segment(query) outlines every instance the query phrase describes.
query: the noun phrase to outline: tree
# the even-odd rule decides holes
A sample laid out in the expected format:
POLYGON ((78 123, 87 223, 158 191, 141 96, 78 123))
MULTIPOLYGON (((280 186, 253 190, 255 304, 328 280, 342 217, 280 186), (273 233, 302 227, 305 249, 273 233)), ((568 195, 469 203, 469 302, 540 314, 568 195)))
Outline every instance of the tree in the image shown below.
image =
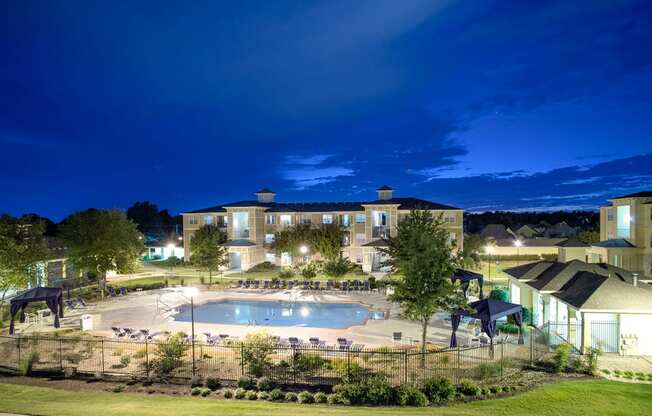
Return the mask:
POLYGON ((274 241, 271 245, 272 250, 279 254, 283 253, 287 253, 293 256, 298 256, 301 254, 299 250, 302 245, 309 245, 311 238, 311 229, 310 225, 304 224, 298 224, 296 225, 284 228, 276 232, 274 241))
POLYGON ((586 230, 581 232, 578 237, 579 240, 584 243, 589 245, 600 241, 600 233, 599 229, 589 229, 591 230, 586 230))
POLYGON ((314 251, 320 253, 327 261, 333 261, 340 257, 345 231, 337 224, 322 224, 319 228, 312 229, 309 237, 310 243, 314 251))
POLYGON ((435 218, 430 211, 415 210, 398 223, 396 235, 387 239, 388 247, 378 249, 390 257, 386 262, 394 272, 402 275, 402 278, 393 279, 394 293, 389 299, 400 304, 407 319, 418 321, 422 328, 422 365, 425 365, 426 342, 428 325, 433 315, 440 310, 452 311, 461 308, 466 302, 458 287, 450 281, 455 269, 459 267, 459 258, 455 256, 449 238, 449 231, 444 228, 441 218, 435 218))
POLYGON ((160 210, 157 205, 147 201, 134 203, 127 211, 127 217, 136 223, 139 231, 144 234, 161 238, 171 235, 174 231, 174 220, 166 209, 160 210))
POLYGON ((136 270, 139 258, 144 250, 143 237, 137 228, 135 223, 128 219, 124 213, 117 210, 105 210, 89 209, 85 211, 74 213, 63 221, 61 232, 67 251, 68 259, 77 270, 97 273, 100 278, 99 282, 102 299, 103 298, 107 272, 129 273, 136 270))
POLYGON ((477 269, 480 265, 481 259, 480 254, 485 244, 485 240, 479 234, 473 234, 465 238, 464 243, 463 249, 459 253, 461 264, 463 268, 477 269))
POLYGON ((46 259, 47 255, 47 247, 43 235, 45 228, 45 223, 39 219, 29 216, 19 219, 3 214, 0 218, 0 311, 4 305, 5 297, 10 290, 15 290, 27 287, 31 279, 35 278, 37 271, 37 263, 46 259))
POLYGON ((197 266, 209 272, 209 283, 212 283, 212 272, 222 266, 228 263, 227 249, 221 245, 226 241, 226 236, 217 226, 211 225, 204 225, 195 232, 190 241, 191 256, 190 261, 197 266))

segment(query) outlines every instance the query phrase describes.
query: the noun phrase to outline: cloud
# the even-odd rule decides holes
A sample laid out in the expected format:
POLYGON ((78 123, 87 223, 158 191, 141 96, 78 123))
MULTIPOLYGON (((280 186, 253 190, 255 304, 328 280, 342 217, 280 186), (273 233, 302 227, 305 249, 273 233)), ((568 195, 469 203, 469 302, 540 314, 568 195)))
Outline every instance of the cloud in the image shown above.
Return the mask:
POLYGON ((316 154, 312 155, 301 156, 297 155, 290 155, 286 156, 285 160, 286 164, 293 165, 318 165, 322 163, 333 156, 332 154, 316 154))
POLYGON ((312 168, 294 169, 286 170, 283 174, 284 179, 288 180, 293 182, 294 189, 299 190, 304 190, 319 185, 330 183, 341 177, 352 176, 356 173, 352 169, 341 167, 324 167, 322 168, 312 168))

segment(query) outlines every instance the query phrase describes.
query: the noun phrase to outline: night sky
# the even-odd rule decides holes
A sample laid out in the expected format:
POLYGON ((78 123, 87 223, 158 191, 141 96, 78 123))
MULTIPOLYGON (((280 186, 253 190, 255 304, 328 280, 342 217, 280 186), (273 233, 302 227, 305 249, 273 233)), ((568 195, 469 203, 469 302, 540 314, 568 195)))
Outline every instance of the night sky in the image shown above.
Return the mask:
POLYGON ((0 0, 0 210, 17 215, 32 211, 58 220, 71 212, 89 207, 126 208, 137 200, 150 200, 174 213, 251 197, 261 186, 274 189, 279 201, 368 200, 375 198, 375 188, 384 183, 395 187, 397 196, 416 196, 477 211, 501 209, 525 210, 594 209, 611 196, 652 188, 652 6, 649 1, 557 1, 515 2, 414 0, 222 2, 0 0))

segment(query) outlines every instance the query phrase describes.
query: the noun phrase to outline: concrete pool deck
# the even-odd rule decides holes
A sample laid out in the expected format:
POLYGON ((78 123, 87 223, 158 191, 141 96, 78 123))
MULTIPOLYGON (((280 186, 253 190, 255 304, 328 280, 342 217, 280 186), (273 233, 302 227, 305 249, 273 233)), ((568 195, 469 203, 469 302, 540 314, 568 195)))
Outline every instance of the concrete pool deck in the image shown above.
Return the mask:
MULTIPOLYGON (((226 334, 233 336, 244 337, 247 333, 264 331, 280 337, 297 337, 306 340, 311 337, 318 337, 333 345, 340 336, 350 339, 357 344, 364 344, 371 347, 393 345, 392 332, 402 332, 404 339, 420 340, 421 328, 417 323, 405 320, 400 318, 400 308, 387 300, 384 294, 363 292, 353 293, 321 292, 304 291, 299 289, 289 290, 243 290, 237 289, 215 290, 204 290, 190 289, 198 292, 193 295, 194 305, 217 300, 274 300, 331 303, 361 303, 373 310, 385 312, 386 319, 377 320, 369 319, 363 324, 340 329, 286 326, 280 327, 260 325, 235 325, 195 322, 195 334, 210 332, 214 334, 226 334)), ((93 334, 108 337, 112 335, 111 327, 128 327, 138 329, 149 329, 153 333, 166 331, 175 332, 181 331, 191 333, 191 322, 175 322, 172 316, 176 308, 190 302, 180 287, 142 292, 135 292, 123 297, 113 298, 83 310, 69 312, 65 319, 70 322, 78 321, 81 314, 90 314, 93 318, 93 334)), ((443 347, 448 345, 450 334, 450 324, 440 316, 436 316, 431 322, 428 334, 428 341, 443 347)), ((464 336, 466 330, 460 327, 459 336, 464 336)))

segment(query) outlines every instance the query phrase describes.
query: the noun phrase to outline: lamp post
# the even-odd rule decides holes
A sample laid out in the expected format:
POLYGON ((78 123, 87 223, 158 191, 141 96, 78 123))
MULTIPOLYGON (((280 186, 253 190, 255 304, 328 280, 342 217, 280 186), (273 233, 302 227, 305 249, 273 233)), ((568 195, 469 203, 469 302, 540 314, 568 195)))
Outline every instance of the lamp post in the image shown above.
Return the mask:
POLYGON ((491 275, 491 256, 494 252, 494 246, 489 244, 485 246, 485 252, 488 256, 488 262, 487 260, 488 266, 488 274, 489 280, 493 288, 493 285, 491 275))
POLYGON ((514 242, 514 246, 516 247, 517 253, 517 265, 520 265, 520 248, 522 245, 522 241, 518 239, 517 238, 514 242))
POLYGON ((309 251, 309 248, 305 245, 301 245, 299 248, 299 250, 302 255, 302 261, 305 263, 307 259, 307 255, 309 251))

